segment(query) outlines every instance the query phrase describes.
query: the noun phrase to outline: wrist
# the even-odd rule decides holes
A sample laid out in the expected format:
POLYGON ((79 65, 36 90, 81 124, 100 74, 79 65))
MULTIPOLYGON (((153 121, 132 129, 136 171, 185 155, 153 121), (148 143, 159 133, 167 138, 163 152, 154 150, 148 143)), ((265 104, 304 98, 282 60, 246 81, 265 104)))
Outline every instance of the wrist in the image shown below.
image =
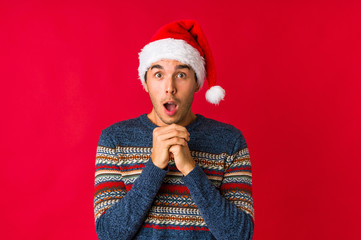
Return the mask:
POLYGON ((153 161, 152 160, 153 164, 154 165, 158 168, 164 170, 167 168, 168 164, 164 165, 165 164, 159 165, 161 164, 156 163, 153 161))
POLYGON ((195 166, 196 166, 194 162, 193 164, 191 164, 185 168, 182 172, 183 175, 185 176, 189 174, 193 169, 194 171, 195 166))
POLYGON ((153 155, 153 153, 150 158, 154 165, 159 168, 163 170, 166 168, 167 168, 168 164, 168 161, 159 161, 159 159, 156 159, 153 155))

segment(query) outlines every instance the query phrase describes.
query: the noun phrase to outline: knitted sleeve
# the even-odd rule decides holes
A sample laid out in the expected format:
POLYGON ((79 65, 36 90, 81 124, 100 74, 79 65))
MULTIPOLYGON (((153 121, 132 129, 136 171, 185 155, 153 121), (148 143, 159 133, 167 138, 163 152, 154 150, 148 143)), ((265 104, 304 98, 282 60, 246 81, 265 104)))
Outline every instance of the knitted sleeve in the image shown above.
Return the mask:
POLYGON ((100 137, 96 155, 95 178, 94 210, 96 226, 96 230, 99 240, 126 239, 131 239, 136 233, 141 226, 158 191, 167 172, 155 166, 150 159, 149 159, 140 175, 134 183, 131 189, 127 192, 124 184, 119 166, 119 162, 116 151, 116 145, 112 139, 103 131, 100 137))
POLYGON ((254 226, 253 219, 253 205, 251 189, 251 167, 247 148, 242 134, 235 144, 233 154, 228 156, 226 160, 226 168, 223 180, 219 190, 213 185, 201 168, 197 165, 195 169, 186 176, 183 179, 193 198, 200 212, 211 232, 217 239, 230 239, 234 240, 238 239, 247 240, 252 239, 254 226))
POLYGON ((249 215, 254 222, 254 213, 252 193, 252 172, 250 159, 249 152, 247 146, 238 147, 236 143, 236 152, 228 157, 226 161, 225 171, 220 189, 220 193, 230 202, 237 206, 237 208, 243 211, 249 215))

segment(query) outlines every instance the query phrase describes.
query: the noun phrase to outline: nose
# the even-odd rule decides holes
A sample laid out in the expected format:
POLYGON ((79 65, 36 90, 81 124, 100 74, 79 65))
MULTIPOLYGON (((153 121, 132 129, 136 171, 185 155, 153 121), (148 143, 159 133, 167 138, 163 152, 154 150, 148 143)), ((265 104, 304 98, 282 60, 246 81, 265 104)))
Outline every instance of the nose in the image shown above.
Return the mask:
POLYGON ((171 94, 173 95, 177 92, 174 79, 170 76, 171 77, 167 77, 165 80, 165 85, 166 83, 165 90, 167 94, 171 94))

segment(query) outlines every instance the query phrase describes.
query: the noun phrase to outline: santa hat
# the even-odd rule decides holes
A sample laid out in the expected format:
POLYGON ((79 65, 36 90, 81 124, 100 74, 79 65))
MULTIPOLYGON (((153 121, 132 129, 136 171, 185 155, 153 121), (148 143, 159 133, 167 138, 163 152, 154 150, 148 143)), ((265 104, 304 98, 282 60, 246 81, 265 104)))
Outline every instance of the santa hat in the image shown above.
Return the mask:
POLYGON ((202 87, 205 79, 207 79, 209 88, 206 93, 206 97, 207 101, 214 104, 218 104, 225 97, 225 90, 219 86, 216 85, 216 76, 214 60, 208 43, 202 30, 197 22, 193 20, 182 20, 180 21, 172 22, 162 27, 152 38, 150 42, 143 48, 139 54, 139 67, 138 69, 139 77, 144 87, 145 84, 145 74, 154 62, 166 59, 179 61, 190 66, 194 70, 197 77, 198 85, 202 87))

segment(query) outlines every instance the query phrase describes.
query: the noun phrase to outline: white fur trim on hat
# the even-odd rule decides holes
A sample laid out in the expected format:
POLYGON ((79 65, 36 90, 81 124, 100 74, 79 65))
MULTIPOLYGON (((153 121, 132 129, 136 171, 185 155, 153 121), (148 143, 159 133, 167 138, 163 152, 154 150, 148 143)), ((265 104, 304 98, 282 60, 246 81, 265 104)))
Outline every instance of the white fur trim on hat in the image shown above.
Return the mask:
POLYGON ((218 104, 220 101, 224 99, 225 95, 225 91, 222 87, 218 86, 214 86, 207 90, 206 95, 206 100, 211 103, 214 104, 218 104))
POLYGON ((203 85, 206 73, 205 68, 205 60, 196 49, 185 41, 178 39, 168 38, 155 41, 148 44, 143 48, 139 54, 139 65, 138 70, 139 76, 144 88, 145 81, 144 77, 146 72, 150 68, 153 63, 158 61, 167 59, 172 60, 176 60, 182 63, 190 66, 195 72, 197 76, 197 80, 200 87, 200 89, 203 85))

